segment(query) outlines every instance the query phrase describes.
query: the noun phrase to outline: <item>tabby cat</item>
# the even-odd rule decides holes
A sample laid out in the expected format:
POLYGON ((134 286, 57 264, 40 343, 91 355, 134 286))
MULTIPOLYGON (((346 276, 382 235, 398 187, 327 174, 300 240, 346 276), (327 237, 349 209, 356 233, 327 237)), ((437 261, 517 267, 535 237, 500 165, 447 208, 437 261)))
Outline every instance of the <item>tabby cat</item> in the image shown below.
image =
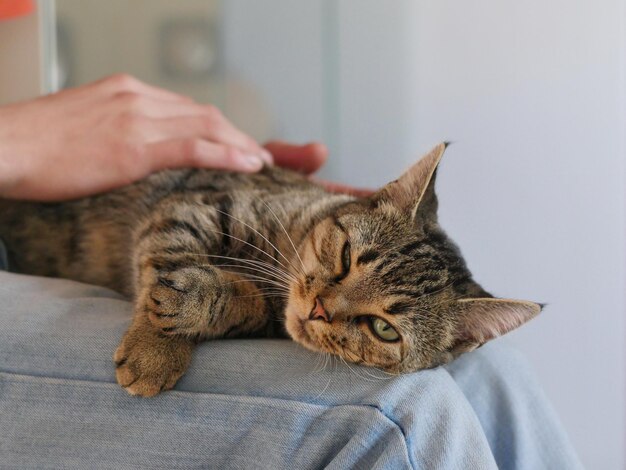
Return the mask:
POLYGON ((109 287, 134 299, 134 318, 114 355, 117 381, 132 395, 151 396, 173 387, 189 365, 193 348, 202 339, 286 335, 310 350, 331 353, 353 363, 377 367, 395 374, 437 366, 521 325, 541 311, 538 303, 494 298, 473 281, 460 252, 438 225, 434 183, 436 168, 447 145, 441 143, 399 178, 366 199, 330 193, 297 173, 268 166, 256 175, 194 169, 162 172, 113 192, 79 200, 55 204, 0 201, 0 237, 6 241, 13 270, 37 275, 62 277, 109 287))

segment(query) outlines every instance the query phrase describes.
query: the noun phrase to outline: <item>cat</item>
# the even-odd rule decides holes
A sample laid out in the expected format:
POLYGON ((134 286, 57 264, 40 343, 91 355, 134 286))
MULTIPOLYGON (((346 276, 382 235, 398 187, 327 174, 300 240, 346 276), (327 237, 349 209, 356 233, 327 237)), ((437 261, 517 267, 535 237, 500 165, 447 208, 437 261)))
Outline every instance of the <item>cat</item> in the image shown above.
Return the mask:
POLYGON ((62 277, 108 287, 134 299, 134 319, 114 354, 117 382, 130 394, 150 397, 173 387, 189 365, 193 348, 200 340, 257 336, 288 336, 310 350, 334 354, 350 362, 375 367, 396 374, 442 365, 525 323, 539 313, 542 306, 532 302, 495 298, 474 281, 459 251, 437 223, 436 170, 447 144, 443 143, 432 150, 397 179, 366 199, 330 193, 300 174, 268 166, 256 175, 196 169, 163 171, 119 190, 79 200, 50 204, 0 200, 0 237, 7 242, 10 262, 16 271, 37 275, 62 277))

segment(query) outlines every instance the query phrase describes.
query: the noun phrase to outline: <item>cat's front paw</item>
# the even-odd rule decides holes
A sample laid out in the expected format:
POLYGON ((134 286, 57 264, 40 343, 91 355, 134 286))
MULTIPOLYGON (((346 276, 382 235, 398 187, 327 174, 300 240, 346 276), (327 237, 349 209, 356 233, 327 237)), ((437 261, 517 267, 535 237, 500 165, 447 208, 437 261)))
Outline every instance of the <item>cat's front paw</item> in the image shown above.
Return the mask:
POLYGON ((147 397, 153 396, 165 390, 171 389, 188 368, 191 358, 192 344, 186 340, 164 337, 147 325, 143 328, 133 325, 125 335, 114 355, 114 359, 116 366, 116 380, 129 394, 147 397))
POLYGON ((184 335, 191 336, 205 333, 210 323, 208 301, 216 292, 217 276, 213 270, 192 267, 158 274, 153 285, 149 286, 142 297, 145 310, 151 323, 163 333, 167 335, 184 335))

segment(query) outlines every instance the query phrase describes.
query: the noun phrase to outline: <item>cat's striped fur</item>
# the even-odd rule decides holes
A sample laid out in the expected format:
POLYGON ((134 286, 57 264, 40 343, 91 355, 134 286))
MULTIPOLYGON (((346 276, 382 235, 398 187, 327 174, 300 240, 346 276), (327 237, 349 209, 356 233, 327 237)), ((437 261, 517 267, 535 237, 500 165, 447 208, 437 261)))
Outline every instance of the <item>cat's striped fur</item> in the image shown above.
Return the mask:
POLYGON ((200 339, 287 334, 309 349, 333 353, 348 361, 380 367, 391 372, 403 372, 438 365, 516 327, 540 311, 536 303, 494 299, 473 281, 456 246, 449 240, 437 223, 433 175, 445 147, 442 143, 398 180, 366 200, 330 193, 296 173, 271 167, 253 175, 203 170, 166 171, 114 192, 76 201, 54 204, 0 201, 0 236, 6 241, 14 270, 45 276, 58 276, 110 287, 134 299, 136 316, 115 354, 118 382, 131 393, 148 396, 172 387, 187 368, 194 344, 200 339))

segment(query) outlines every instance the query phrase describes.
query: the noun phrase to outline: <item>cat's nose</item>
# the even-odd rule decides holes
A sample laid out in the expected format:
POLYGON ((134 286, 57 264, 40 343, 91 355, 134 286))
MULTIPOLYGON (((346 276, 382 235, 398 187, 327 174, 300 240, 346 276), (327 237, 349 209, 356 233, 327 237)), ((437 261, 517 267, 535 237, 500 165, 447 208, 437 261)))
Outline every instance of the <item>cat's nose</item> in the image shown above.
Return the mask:
POLYGON ((332 321, 332 317, 325 309, 322 301, 319 297, 315 297, 315 304, 309 315, 309 320, 323 320, 327 322, 332 321))

